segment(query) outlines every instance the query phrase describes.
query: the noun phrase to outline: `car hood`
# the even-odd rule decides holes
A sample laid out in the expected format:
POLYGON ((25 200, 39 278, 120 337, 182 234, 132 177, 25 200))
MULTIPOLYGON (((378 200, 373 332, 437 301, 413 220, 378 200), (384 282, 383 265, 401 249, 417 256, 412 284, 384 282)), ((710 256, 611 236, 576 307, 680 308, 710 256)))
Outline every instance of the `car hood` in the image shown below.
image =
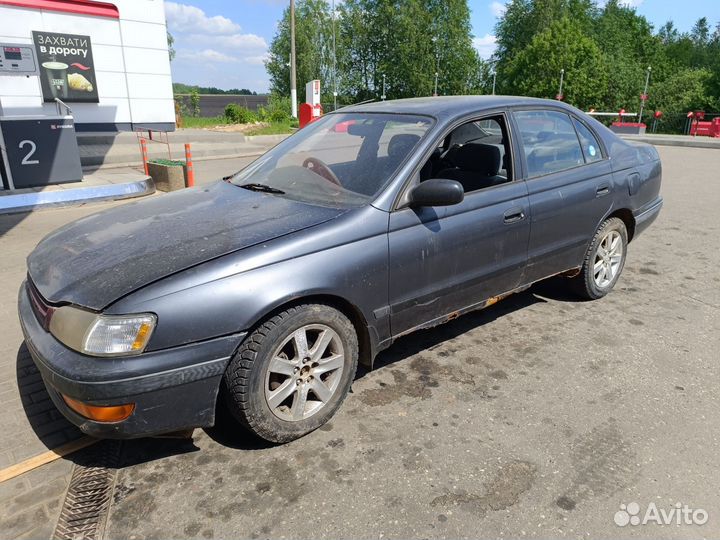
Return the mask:
POLYGON ((99 310, 136 289, 167 276, 217 257, 323 223, 342 214, 346 210, 311 205, 268 194, 253 192, 225 182, 219 182, 205 189, 189 189, 128 204, 92 215, 60 228, 42 240, 28 258, 28 271, 33 283, 45 299, 51 302, 67 302, 99 310))

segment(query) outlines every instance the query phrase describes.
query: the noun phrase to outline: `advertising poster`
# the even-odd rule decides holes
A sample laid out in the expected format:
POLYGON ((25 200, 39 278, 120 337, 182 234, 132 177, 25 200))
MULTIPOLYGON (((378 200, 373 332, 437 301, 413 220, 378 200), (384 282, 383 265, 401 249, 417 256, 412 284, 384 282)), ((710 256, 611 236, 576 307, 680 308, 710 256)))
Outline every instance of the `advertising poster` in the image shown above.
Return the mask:
POLYGON ((44 101, 51 102, 58 98, 65 102, 86 102, 95 103, 99 102, 92 52, 90 36, 33 31, 33 38, 40 68, 40 79, 44 101))

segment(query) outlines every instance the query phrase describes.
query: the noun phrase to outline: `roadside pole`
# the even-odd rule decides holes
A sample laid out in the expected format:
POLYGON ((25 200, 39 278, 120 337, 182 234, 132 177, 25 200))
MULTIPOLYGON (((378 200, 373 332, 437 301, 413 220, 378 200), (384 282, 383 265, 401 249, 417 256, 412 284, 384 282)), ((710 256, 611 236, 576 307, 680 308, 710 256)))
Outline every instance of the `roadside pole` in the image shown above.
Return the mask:
POLYGON ((297 103, 296 72, 296 60, 295 37, 295 4, 294 0, 290 0, 290 20, 291 56, 290 62, 291 80, 291 114, 293 118, 298 118, 297 103))
POLYGON ((148 169, 148 154, 147 143, 145 139, 141 137, 140 142, 141 150, 143 165, 144 172, 146 176, 149 174, 148 169))
POLYGON ((646 101, 648 97, 648 91, 651 68, 652 67, 648 66, 646 74, 645 86, 644 87, 643 94, 641 95, 641 99, 638 122, 642 124, 642 119, 644 107, 646 101))
POLYGON ((188 143, 184 144, 185 150, 185 154, 187 175, 186 182, 186 187, 194 187, 195 183, 194 169, 192 159, 191 145, 188 143))

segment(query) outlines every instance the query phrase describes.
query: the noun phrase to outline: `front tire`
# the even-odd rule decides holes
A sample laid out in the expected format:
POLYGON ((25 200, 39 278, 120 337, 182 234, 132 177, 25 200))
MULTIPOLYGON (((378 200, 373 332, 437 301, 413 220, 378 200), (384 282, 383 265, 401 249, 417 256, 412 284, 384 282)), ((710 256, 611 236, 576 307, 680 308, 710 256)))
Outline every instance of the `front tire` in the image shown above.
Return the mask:
POLYGON ((608 294, 614 287, 624 267, 627 253, 628 238, 626 226, 620 218, 609 218, 602 223, 592 240, 586 254, 580 273, 571 280, 573 289, 580 297, 592 300, 601 298, 608 294))
POLYGON ((358 342, 355 328, 346 316, 330 306, 318 304, 307 304, 289 308, 265 321, 245 339, 228 366, 223 381, 226 403, 233 416, 244 426, 265 440, 281 444, 296 439, 318 428, 331 418, 343 402, 354 379, 358 357, 358 342))

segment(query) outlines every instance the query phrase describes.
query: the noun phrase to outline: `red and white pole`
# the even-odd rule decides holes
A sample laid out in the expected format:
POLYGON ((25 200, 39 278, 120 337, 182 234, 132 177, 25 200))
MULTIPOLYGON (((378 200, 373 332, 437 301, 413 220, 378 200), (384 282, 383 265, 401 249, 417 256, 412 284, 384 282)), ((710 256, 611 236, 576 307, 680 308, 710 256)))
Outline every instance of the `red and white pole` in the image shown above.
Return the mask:
POLYGON ((187 187, 194 187, 195 181, 192 159, 191 147, 189 143, 184 144, 185 150, 185 156, 187 172, 187 187))
POLYGON ((145 175, 148 175, 148 154, 147 143, 145 139, 141 137, 140 141, 142 157, 144 171, 145 175))

